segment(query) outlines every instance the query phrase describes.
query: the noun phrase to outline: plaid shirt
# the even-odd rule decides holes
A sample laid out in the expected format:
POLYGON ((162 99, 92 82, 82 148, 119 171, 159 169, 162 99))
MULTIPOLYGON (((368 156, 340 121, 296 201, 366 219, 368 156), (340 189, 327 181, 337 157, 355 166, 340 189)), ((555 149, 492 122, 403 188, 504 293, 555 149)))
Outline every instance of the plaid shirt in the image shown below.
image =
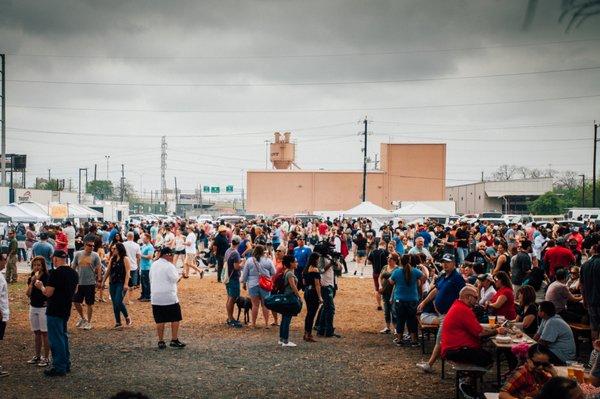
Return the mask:
POLYGON ((542 387, 550 378, 544 374, 531 371, 524 365, 515 370, 515 371, 507 380, 500 391, 509 393, 511 395, 518 398, 533 397, 538 394, 542 387))

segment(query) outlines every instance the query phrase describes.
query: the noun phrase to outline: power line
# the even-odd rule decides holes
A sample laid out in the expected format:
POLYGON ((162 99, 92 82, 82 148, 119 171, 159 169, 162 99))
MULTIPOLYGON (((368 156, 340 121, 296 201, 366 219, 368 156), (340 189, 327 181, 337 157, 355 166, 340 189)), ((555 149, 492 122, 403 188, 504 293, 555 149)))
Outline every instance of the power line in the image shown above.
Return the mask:
POLYGON ((64 81, 42 80, 16 79, 7 79, 7 81, 14 83, 66 85, 107 86, 157 87, 267 87, 296 86, 328 86, 351 85, 384 84, 415 82, 442 81, 506 77, 561 73, 566 72, 580 72, 600 69, 600 65, 583 67, 559 69, 535 71, 515 72, 507 73, 472 75, 443 77, 421 78, 381 80, 341 81, 311 82, 293 82, 271 83, 151 83, 129 82, 104 82, 82 81, 64 81))
POLYGON ((86 111, 111 112, 137 112, 160 113, 199 113, 203 114, 220 113, 226 114, 235 113, 297 113, 320 112, 355 112, 385 110, 403 110, 426 109, 457 107, 482 106, 531 103, 551 101, 558 101, 597 98, 600 94, 590 94, 588 95, 534 98, 529 99, 477 102, 439 104, 408 106, 356 106, 344 108, 324 108, 290 109, 234 110, 214 110, 198 109, 194 110, 174 109, 138 109, 116 108, 99 108, 56 106, 9 105, 6 107, 13 108, 55 110, 86 111))
MULTIPOLYGON (((140 132, 136 133, 126 132, 115 133, 95 132, 78 132, 66 131, 46 130, 12 127, 8 127, 9 130, 36 133, 77 136, 81 136, 86 135, 90 138, 95 138, 102 139, 106 137, 115 137, 122 138, 126 137, 141 138, 160 138, 164 136, 171 138, 219 138, 235 136, 244 136, 257 135, 272 134, 273 130, 258 131, 250 132, 225 132, 210 134, 193 133, 183 134, 175 134, 161 133, 158 135, 152 135, 148 133, 144 133, 140 132)), ((354 124, 351 122, 340 123, 307 127, 293 128, 288 128, 283 130, 299 131, 316 130, 327 128, 337 127, 354 124)))
POLYGON ((231 59, 235 60, 244 59, 265 59, 288 58, 314 58, 337 57, 369 56, 410 54, 429 53, 483 50, 505 48, 512 48, 566 44, 590 42, 600 41, 600 38, 589 38, 560 41, 534 42, 499 44, 488 46, 454 47, 439 49, 414 49, 362 52, 328 53, 284 54, 276 54, 272 55, 266 54, 244 55, 210 55, 194 56, 168 55, 136 56, 128 55, 124 56, 112 55, 59 54, 12 53, 6 54, 15 57, 65 58, 98 59, 133 59, 154 60, 175 59, 190 60, 194 59, 205 60, 216 59, 214 60, 231 59))

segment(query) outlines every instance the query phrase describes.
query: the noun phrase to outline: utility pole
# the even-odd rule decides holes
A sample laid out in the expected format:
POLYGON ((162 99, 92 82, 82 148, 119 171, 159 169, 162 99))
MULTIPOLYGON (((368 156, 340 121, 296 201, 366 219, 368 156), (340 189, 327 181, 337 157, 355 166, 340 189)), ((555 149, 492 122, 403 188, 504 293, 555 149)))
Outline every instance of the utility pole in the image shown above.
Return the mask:
POLYGON ((481 182, 484 182, 484 171, 482 171, 481 174, 481 182))
POLYGON ((166 136, 162 136, 161 141, 161 192, 162 200, 166 205, 167 199, 166 194, 167 189, 166 182, 166 170, 167 166, 166 162, 167 158, 167 147, 166 136))
POLYGON ((51 169, 48 169, 48 183, 52 182, 51 181, 51 169))
POLYGON ((88 168, 79 168, 78 177, 79 178, 78 185, 78 202, 81 203, 82 187, 81 185, 82 183, 81 179, 82 171, 85 171, 86 180, 85 178, 86 185, 84 190, 88 189, 87 188, 88 178, 88 168))
POLYGON ((265 169, 268 169, 268 156, 269 150, 268 152, 269 144, 269 140, 265 140, 265 169))
POLYGON ((178 178, 174 177, 174 185, 175 195, 175 199, 176 207, 178 204, 178 192, 177 183, 177 179, 178 178))
POLYGON ((106 163, 106 179, 108 182, 109 178, 109 163, 110 155, 105 155, 106 163))
POLYGON ((598 131, 598 127, 599 125, 594 120, 594 136, 593 153, 593 157, 592 180, 592 207, 596 208, 596 167, 597 149, 597 145, 598 139, 597 135, 598 131))
POLYGON ((582 207, 585 207, 585 174, 581 174, 578 176, 582 177, 582 207))
POLYGON ((363 185, 362 198, 362 202, 366 202, 366 191, 367 169, 367 142, 368 122, 366 116, 363 122, 364 124, 364 137, 363 160, 363 185))
POLYGON ((92 180, 96 181, 97 179, 97 164, 94 164, 94 179, 92 180))
POLYGON ((120 194, 120 201, 121 203, 124 202, 124 189, 125 177, 125 173, 124 164, 122 164, 121 167, 121 175, 120 194))
POLYGON ((6 54, 0 54, 1 59, 2 75, 1 103, 1 116, 2 120, 1 139, 0 171, 1 175, 1 186, 6 186, 6 92, 5 88, 6 84, 6 62, 5 64, 6 54))
POLYGON ((242 186, 241 193, 241 198, 242 206, 242 210, 245 211, 245 194, 244 189, 242 186))
POLYGON ((374 170, 377 170, 379 166, 379 162, 380 162, 378 158, 378 154, 375 154, 374 159, 374 170))

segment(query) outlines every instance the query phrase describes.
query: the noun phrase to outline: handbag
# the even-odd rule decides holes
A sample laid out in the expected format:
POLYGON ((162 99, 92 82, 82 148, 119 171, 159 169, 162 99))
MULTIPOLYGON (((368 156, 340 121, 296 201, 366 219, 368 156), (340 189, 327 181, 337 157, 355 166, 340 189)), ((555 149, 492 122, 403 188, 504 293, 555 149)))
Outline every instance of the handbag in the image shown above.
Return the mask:
POLYGON ((259 275, 259 277, 258 284, 260 288, 270 293, 273 288, 273 283, 271 277, 267 276, 260 272, 263 270, 259 267, 259 265, 254 258, 253 261, 258 271, 259 275))
POLYGON ((289 315, 296 316, 301 312, 302 308, 302 301, 296 295, 290 294, 275 294, 268 297, 264 299, 265 306, 270 310, 279 313, 283 315, 289 315))

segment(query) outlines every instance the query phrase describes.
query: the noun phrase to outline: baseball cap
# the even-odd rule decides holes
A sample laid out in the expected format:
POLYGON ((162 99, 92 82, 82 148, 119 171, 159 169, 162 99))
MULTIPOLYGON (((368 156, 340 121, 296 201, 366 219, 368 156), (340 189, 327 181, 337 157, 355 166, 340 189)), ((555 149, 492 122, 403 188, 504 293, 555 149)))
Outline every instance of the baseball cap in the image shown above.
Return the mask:
POLYGON ((477 277, 478 280, 483 281, 488 280, 492 282, 494 281, 494 280, 493 276, 489 273, 484 273, 486 274, 479 274, 477 277))
POLYGON ((241 242, 241 238, 237 235, 233 236, 231 240, 232 244, 239 244, 241 242))
POLYGON ((55 250, 53 254, 53 257, 61 258, 66 259, 68 256, 66 252, 61 250, 55 250))
POLYGON ((454 255, 450 254, 444 254, 444 255, 442 259, 443 262, 455 262, 455 258, 454 255))

